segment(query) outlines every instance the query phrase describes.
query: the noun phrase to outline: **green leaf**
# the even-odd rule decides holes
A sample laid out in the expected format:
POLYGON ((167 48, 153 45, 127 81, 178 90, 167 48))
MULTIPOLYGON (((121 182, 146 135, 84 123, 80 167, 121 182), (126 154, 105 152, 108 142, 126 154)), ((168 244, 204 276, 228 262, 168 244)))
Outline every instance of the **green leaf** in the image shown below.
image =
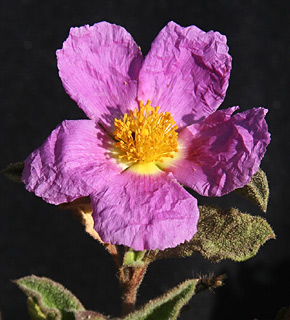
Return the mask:
POLYGON ((199 252, 206 258, 215 262, 225 259, 230 259, 234 261, 243 261, 255 256, 259 249, 267 240, 275 238, 275 235, 270 226, 264 218, 260 217, 254 217, 248 214, 241 213, 236 209, 232 208, 228 210, 223 210, 217 207, 207 206, 199 206, 200 216, 197 228, 197 232, 191 240, 174 248, 158 252, 157 258, 184 257, 190 256, 195 252, 199 252))
POLYGON ((194 294, 196 285, 199 281, 197 278, 192 280, 188 280, 184 282, 176 287, 172 289, 160 297, 150 301, 143 307, 139 310, 134 312, 122 319, 125 320, 173 320, 177 319, 181 309, 189 300, 194 294))
POLYGON ((28 297, 27 302, 28 309, 31 319, 36 320, 46 320, 46 316, 41 310, 41 309, 37 303, 32 297, 28 297))
POLYGON ((15 281, 15 282, 19 287, 28 297, 28 309, 32 320, 40 320, 44 319, 51 320, 53 319, 58 320, 76 320, 73 311, 80 311, 85 310, 79 300, 69 291, 59 284, 47 278, 34 276, 28 276, 15 281))
POLYGON ((147 251, 135 251, 131 248, 125 253, 123 261, 123 266, 137 267, 142 266, 144 265, 144 261, 142 260, 146 252, 147 251))
POLYGON ((249 199, 255 203, 265 212, 267 211, 267 207, 269 196, 269 187, 267 178, 265 173, 260 169, 259 169, 256 174, 252 177, 251 181, 247 185, 242 188, 238 189, 235 191, 249 199))
POLYGON ((18 162, 14 163, 10 163, 6 168, 1 171, 8 179, 14 182, 21 182, 22 173, 24 168, 24 162, 18 162))
MULTIPOLYGON (((109 319, 104 316, 100 314, 93 311, 76 311, 74 312, 75 316, 75 320, 104 320, 109 319)), ((116 318, 115 320, 117 320, 116 318)))

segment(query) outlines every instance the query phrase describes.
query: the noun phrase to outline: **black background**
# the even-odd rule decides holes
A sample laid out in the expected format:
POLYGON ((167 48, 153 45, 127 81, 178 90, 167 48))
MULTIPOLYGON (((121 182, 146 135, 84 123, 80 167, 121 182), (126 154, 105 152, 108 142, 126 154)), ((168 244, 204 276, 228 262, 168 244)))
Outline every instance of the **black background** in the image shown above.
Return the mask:
MULTIPOLYGON (((206 31, 216 30, 227 36, 233 63, 229 89, 222 108, 238 105, 244 110, 256 106, 263 106, 269 109, 267 119, 272 140, 261 166, 268 175, 271 191, 267 217, 278 238, 265 243, 256 257, 241 263, 226 261, 216 264, 208 263, 197 254, 190 258, 155 262, 151 265, 142 285, 138 299, 139 305, 162 293, 185 279, 212 272, 228 274, 226 285, 214 293, 206 292, 193 298, 190 303, 190 310, 182 314, 181 319, 273 319, 280 308, 290 304, 289 281, 290 258, 289 251, 290 230, 289 197, 289 139, 290 135, 289 98, 290 15, 288 1, 239 1, 231 0, 169 1, 109 0, 105 1, 87 0, 72 1, 62 0, 1 0, 0 27, 0 75, 1 105, 0 164, 2 169, 7 163, 24 160, 30 152, 41 144, 47 136, 62 120, 85 118, 84 114, 66 94, 59 79, 56 65, 55 52, 67 37, 70 27, 91 24, 104 20, 124 26, 132 35, 145 55, 159 30, 171 19, 185 27, 194 24, 206 31)), ((23 185, 10 182, 1 176, 0 251, 0 308, 4 320, 28 319, 24 296, 10 280, 31 274, 50 277, 68 287, 81 301, 89 309, 117 316, 120 310, 120 294, 111 259, 102 247, 85 233, 80 223, 72 217, 71 213, 47 204, 24 189, 23 185)), ((235 194, 216 199, 199 199, 201 203, 216 203, 222 206, 236 206, 253 214, 264 215, 258 208, 235 194)))

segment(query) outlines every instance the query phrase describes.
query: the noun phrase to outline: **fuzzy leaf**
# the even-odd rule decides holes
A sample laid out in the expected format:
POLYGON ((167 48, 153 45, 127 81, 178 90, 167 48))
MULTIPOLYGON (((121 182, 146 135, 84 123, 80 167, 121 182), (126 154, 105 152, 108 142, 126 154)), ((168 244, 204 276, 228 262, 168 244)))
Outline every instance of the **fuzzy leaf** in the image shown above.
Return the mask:
POLYGON ((195 252, 199 252, 206 258, 212 261, 217 262, 223 259, 230 259, 234 261, 243 261, 255 256, 259 249, 267 240, 275 238, 275 235, 266 220, 261 217, 254 217, 248 214, 241 213, 236 209, 232 208, 228 210, 223 210, 217 207, 207 206, 199 206, 200 216, 197 228, 197 232, 191 240, 174 248, 158 252, 157 258, 184 257, 190 256, 195 252))
POLYGON ((131 247, 125 254, 124 256, 123 263, 124 266, 130 266, 134 267, 139 266, 137 267, 145 265, 144 264, 143 260, 142 260, 144 256, 146 251, 134 251, 131 247))
POLYGON ((265 173, 260 169, 259 169, 256 174, 252 177, 251 181, 247 185, 242 188, 238 189, 236 189, 237 192, 242 195, 249 199, 255 203, 265 212, 267 211, 267 207, 269 196, 269 187, 267 178, 265 173))
POLYGON ((188 280, 182 283, 176 287, 172 289, 160 297, 150 301, 143 307, 137 311, 134 312, 122 319, 125 320, 175 320, 178 316, 181 309, 189 300, 194 294, 196 285, 199 281, 197 278, 192 280, 188 280))
POLYGON ((21 182, 22 173, 24 168, 24 162, 18 162, 14 163, 10 163, 6 168, 1 171, 8 179, 14 182, 21 182))
POLYGON ((109 319, 104 316, 100 314, 93 311, 76 311, 74 312, 75 316, 75 320, 104 320, 109 319))
POLYGON ((31 319, 34 320, 46 320, 48 317, 52 319, 56 319, 60 317, 59 312, 57 313, 53 311, 48 314, 49 313, 44 314, 36 301, 32 297, 28 297, 27 301, 28 311, 31 319))
POLYGON ((34 276, 28 276, 15 281, 15 282, 19 287, 28 297, 28 308, 32 320, 40 320, 44 319, 51 320, 76 320, 73 311, 80 311, 85 310, 79 300, 69 291, 59 284, 47 278, 34 276))

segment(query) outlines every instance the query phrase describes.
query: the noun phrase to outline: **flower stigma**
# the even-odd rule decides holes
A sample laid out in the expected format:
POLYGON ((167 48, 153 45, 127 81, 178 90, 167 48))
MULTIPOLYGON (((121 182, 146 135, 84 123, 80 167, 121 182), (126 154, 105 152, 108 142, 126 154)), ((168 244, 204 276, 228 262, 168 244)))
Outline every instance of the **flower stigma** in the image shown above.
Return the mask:
POLYGON ((140 108, 139 112, 135 107, 134 111, 130 110, 129 114, 125 113, 123 119, 115 119, 115 127, 114 136, 117 141, 116 146, 118 149, 118 158, 131 164, 131 169, 136 172, 143 173, 152 173, 160 171, 156 166, 156 162, 162 163, 163 159, 174 158, 175 154, 178 150, 178 134, 176 131, 178 127, 175 122, 170 112, 159 112, 159 107, 152 107, 149 99, 145 105, 140 101, 140 108))

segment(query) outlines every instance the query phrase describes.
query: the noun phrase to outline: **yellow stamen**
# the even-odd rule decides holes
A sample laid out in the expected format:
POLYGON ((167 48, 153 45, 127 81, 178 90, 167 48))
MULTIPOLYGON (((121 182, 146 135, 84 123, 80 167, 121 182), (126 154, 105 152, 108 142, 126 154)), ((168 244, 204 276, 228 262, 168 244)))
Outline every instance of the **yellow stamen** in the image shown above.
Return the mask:
POLYGON ((172 116, 169 112, 158 112, 160 107, 152 107, 149 99, 145 106, 141 100, 139 111, 136 109, 124 115, 123 119, 115 119, 115 129, 114 136, 117 141, 116 146, 119 150, 119 158, 133 164, 146 164, 157 161, 161 163, 163 158, 173 158, 178 149, 177 137, 178 133, 176 132, 177 126, 172 116))

